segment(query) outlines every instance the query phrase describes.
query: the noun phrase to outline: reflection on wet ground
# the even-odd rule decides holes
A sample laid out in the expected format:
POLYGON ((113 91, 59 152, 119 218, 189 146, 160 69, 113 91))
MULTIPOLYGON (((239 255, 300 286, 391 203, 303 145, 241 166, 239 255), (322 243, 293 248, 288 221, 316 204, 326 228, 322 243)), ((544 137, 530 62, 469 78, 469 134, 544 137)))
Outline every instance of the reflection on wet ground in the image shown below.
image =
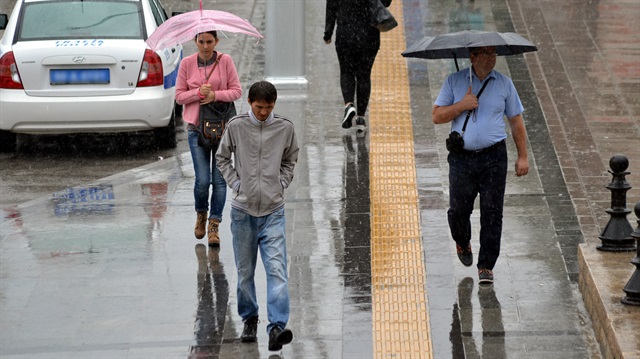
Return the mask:
POLYGON ((493 285, 478 285, 476 307, 472 303, 472 295, 477 293, 474 289, 474 278, 466 277, 458 283, 458 302, 453 304, 450 338, 452 351, 451 357, 455 359, 460 358, 506 358, 505 339, 505 332, 500 303, 497 298, 493 285), (480 324, 476 320, 480 311, 480 324))
POLYGON ((151 134, 87 134, 48 136, 44 135, 20 136, 21 146, 16 153, 0 153, 1 165, 0 170, 0 191, 3 195, 0 199, 0 207, 9 206, 47 195, 55 191, 59 191, 69 187, 93 182, 111 175, 180 154, 189 150, 186 146, 186 133, 180 130, 177 135, 178 143, 176 149, 162 150, 154 146, 151 134))
POLYGON ((369 154, 365 137, 357 135, 354 142, 353 134, 346 134, 342 136, 345 153, 344 185, 345 189, 344 229, 344 253, 342 271, 345 286, 344 299, 344 322, 349 324, 343 330, 342 340, 349 345, 343 346, 343 356, 360 355, 364 357, 372 357, 373 340, 371 330, 372 326, 371 299, 371 261, 370 226, 369 169, 369 154))
POLYGON ((195 247, 195 252, 198 262, 197 280, 198 286, 198 306, 194 328, 195 344, 190 347, 189 358, 215 358, 219 356, 221 342, 227 310, 229 294, 229 287, 223 267, 219 257, 220 248, 209 247, 199 242, 195 247))

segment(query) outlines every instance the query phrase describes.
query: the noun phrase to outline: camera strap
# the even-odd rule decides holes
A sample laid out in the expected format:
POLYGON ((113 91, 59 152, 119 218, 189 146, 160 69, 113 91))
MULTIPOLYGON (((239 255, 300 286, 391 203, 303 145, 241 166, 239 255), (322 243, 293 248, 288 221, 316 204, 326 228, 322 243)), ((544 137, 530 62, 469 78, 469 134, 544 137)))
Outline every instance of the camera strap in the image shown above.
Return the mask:
MULTIPOLYGON (((467 124, 471 114, 472 114, 473 110, 473 109, 468 111, 465 121, 462 128, 461 135, 463 135, 466 129, 467 124)), ((489 77, 484 83, 481 88, 477 95, 476 96, 478 100, 484 90, 489 81, 493 78, 491 77, 489 77)))

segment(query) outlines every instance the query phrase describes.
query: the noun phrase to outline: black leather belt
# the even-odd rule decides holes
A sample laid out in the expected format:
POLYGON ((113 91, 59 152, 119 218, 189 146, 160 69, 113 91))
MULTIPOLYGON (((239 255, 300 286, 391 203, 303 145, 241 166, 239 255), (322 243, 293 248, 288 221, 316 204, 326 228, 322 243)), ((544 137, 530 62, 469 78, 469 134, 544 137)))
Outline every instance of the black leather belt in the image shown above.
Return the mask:
POLYGON ((464 153, 467 154, 473 155, 477 155, 492 151, 494 150, 505 143, 505 140, 502 140, 488 147, 482 149, 476 150, 464 150, 464 153))

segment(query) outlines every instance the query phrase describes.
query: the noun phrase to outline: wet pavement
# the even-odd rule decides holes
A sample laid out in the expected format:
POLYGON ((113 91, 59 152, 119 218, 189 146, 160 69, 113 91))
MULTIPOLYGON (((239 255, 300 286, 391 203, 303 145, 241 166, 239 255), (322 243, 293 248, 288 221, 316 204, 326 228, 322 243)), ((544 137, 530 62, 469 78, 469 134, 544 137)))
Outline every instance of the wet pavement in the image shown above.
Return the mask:
MULTIPOLYGON (((548 1, 500 0, 489 3, 395 0, 391 8, 401 27, 382 36, 382 47, 376 62, 368 131, 364 136, 339 128, 342 109, 335 49, 322 43, 324 1, 306 1, 306 67, 309 86, 305 97, 281 91, 276 110, 294 120, 301 148, 294 181, 288 190, 286 210, 290 272, 292 343, 279 352, 267 351, 264 273, 259 264, 256 276, 261 319, 257 344, 239 343, 242 323, 236 312, 235 275, 227 206, 221 228, 222 248, 210 250, 193 238, 193 168, 188 152, 3 209, 0 231, 0 357, 5 358, 320 358, 640 358, 640 308, 621 305, 622 288, 635 269, 629 262, 635 253, 605 253, 594 249, 609 218, 610 201, 608 163, 612 154, 623 153, 630 159, 628 208, 640 200, 640 26, 640 3, 621 1, 548 1), (444 126, 434 126, 430 120, 431 106, 446 75, 454 70, 453 60, 399 60, 399 52, 423 36, 467 28, 519 32, 539 46, 539 52, 499 59, 496 68, 512 77, 524 102, 531 170, 525 178, 508 177, 502 253, 495 269, 496 281, 492 287, 479 287, 475 269, 462 266, 457 259, 446 221, 448 186, 444 126), (411 298, 406 282, 396 294, 379 281, 399 281, 395 276, 423 279, 421 298, 428 310, 426 321, 413 306, 397 309, 379 298, 411 298), (418 215, 381 216, 387 204, 413 190, 418 215), (412 237, 415 224, 419 241, 413 252, 391 252, 388 246, 412 237), (406 333, 429 342, 418 354, 404 346, 406 333), (393 183, 379 191, 387 167, 409 169, 393 172, 393 183)), ((263 76, 264 48, 232 36, 222 46, 236 59, 244 87, 263 76)), ((256 27, 264 29, 264 1, 217 2, 219 9, 243 13, 256 27)), ((478 211, 473 214, 473 245, 478 248, 478 211)), ((508 139, 509 153, 515 153, 512 141, 508 139)))

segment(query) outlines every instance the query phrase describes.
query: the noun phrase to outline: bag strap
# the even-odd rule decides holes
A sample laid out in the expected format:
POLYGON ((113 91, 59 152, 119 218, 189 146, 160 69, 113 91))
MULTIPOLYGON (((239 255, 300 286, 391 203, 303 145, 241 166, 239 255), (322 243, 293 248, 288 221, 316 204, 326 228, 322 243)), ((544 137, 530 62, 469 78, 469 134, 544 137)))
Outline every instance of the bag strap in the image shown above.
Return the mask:
MULTIPOLYGON (((467 124, 471 114, 473 111, 473 109, 468 111, 464 124, 462 128, 462 132, 461 135, 463 135, 466 129, 467 124)), ((486 86, 488 83, 492 78, 493 77, 489 77, 484 83, 481 88, 477 95, 476 94, 477 99, 479 99, 486 86)))
MULTIPOLYGON (((219 55, 216 51, 216 59, 210 72, 208 75, 206 75, 205 83, 207 83, 210 77, 214 71, 219 62, 221 57, 224 54, 220 53, 219 55)), ((206 66, 205 68, 205 75, 206 73, 206 66)))
MULTIPOLYGON (((218 54, 216 51, 216 59, 214 63, 210 73, 206 76, 205 83, 207 83, 210 77, 214 71, 219 62, 220 59, 222 55, 222 53, 218 54)), ((198 127, 202 123, 203 113, 204 112, 200 110, 199 113, 199 118, 198 127)), ((205 76, 206 74, 206 66, 205 68, 205 76)))
MULTIPOLYGON (((205 83, 207 83, 210 77, 213 73, 216 67, 219 63, 221 57, 224 54, 215 52, 216 56, 216 60, 215 60, 212 68, 209 74, 207 76, 206 73, 206 66, 205 69, 205 74, 206 76, 205 83)), ((203 117, 203 111, 199 111, 199 121, 198 126, 199 126, 203 117)))

